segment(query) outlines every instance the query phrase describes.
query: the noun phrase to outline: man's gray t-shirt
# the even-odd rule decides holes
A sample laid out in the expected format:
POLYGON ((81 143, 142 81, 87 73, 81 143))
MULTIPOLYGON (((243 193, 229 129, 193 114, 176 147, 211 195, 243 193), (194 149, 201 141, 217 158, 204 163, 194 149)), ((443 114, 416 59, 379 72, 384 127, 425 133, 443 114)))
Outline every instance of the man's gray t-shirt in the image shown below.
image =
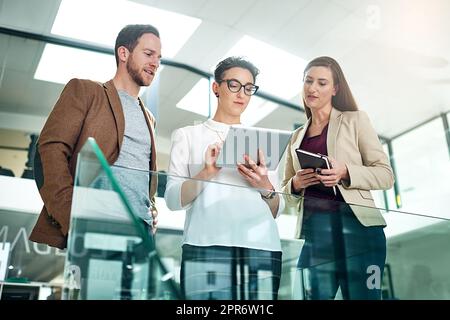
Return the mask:
MULTIPOLYGON (((119 156, 115 163, 111 167, 113 174, 137 215, 150 225, 152 222, 152 217, 149 211, 151 205, 149 197, 149 175, 151 156, 151 142, 149 129, 146 120, 139 103, 138 99, 131 96, 124 91, 118 91, 122 106, 125 119, 125 125, 124 136, 119 156)), ((105 176, 101 174, 92 185, 94 188, 112 189, 105 176)))

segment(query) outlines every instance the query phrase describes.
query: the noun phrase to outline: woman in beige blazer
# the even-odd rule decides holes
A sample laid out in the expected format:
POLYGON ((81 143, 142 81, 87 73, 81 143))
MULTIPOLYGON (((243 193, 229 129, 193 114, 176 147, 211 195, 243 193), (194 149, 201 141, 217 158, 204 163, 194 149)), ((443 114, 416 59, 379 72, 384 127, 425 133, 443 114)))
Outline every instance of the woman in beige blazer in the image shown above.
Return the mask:
POLYGON ((308 269, 310 287, 307 298, 316 299, 333 299, 339 286, 344 299, 381 299, 380 283, 386 256, 386 241, 383 229, 386 224, 380 212, 376 208, 370 190, 391 188, 394 178, 388 159, 366 113, 359 111, 340 66, 334 59, 327 57, 320 57, 311 61, 304 70, 303 101, 308 119, 304 126, 295 131, 288 148, 282 185, 282 192, 299 195, 299 217, 297 226, 296 237, 306 239, 300 255, 298 265, 299 269, 308 269), (333 169, 318 170, 311 169, 302 169, 296 155, 296 148, 327 155, 333 169), (319 183, 329 188, 318 188, 319 183))

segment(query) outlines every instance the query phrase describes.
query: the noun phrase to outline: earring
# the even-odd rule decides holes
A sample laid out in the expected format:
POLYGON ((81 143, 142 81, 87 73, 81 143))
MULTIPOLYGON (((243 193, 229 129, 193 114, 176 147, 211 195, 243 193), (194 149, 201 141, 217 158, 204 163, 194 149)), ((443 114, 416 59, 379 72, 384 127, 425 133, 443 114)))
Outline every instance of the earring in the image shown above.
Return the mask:
POLYGON ((214 93, 216 97, 219 97, 219 94, 216 92, 214 93))

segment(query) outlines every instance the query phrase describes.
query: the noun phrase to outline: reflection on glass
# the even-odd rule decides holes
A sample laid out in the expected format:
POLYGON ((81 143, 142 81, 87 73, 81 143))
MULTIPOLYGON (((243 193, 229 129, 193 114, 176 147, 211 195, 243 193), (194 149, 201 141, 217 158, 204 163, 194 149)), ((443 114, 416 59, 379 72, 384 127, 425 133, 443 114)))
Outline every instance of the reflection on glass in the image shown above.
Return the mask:
MULTIPOLYGON (((285 206, 276 222, 281 240, 282 260, 278 299, 309 299, 314 298, 351 299, 355 280, 353 268, 360 263, 365 264, 365 284, 375 289, 380 288, 383 299, 449 299, 449 276, 450 254, 441 245, 450 241, 450 225, 448 220, 416 214, 365 207, 367 216, 381 211, 386 221, 386 257, 384 268, 377 268, 384 253, 377 245, 377 230, 371 239, 361 239, 350 211, 353 207, 336 207, 337 211, 318 210, 309 215, 300 217, 298 209, 304 198, 277 192, 285 206), (321 245, 329 242, 335 244, 332 251, 319 250, 321 245), (343 275, 337 282, 328 275, 338 269, 343 275), (356 239, 356 246, 347 247, 348 238, 356 239), (300 237, 295 235, 300 229, 300 237)), ((111 179, 111 189, 95 189, 90 185, 100 173, 109 176, 96 154, 84 150, 81 155, 75 188, 73 214, 64 274, 64 286, 62 291, 56 286, 45 289, 34 298, 62 299, 174 299, 179 297, 180 285, 182 232, 186 210, 170 210, 162 197, 157 199, 160 224, 155 239, 156 251, 152 246, 152 239, 146 234, 141 221, 122 197, 120 190, 111 179)), ((266 259, 267 263, 254 266, 248 252, 237 248, 228 252, 212 251, 209 256, 228 259, 224 265, 220 259, 213 260, 195 256, 196 252, 190 252, 185 267, 193 276, 187 284, 198 299, 273 299, 273 271, 271 258, 266 259), (232 274, 233 283, 225 281, 223 275, 232 274), (225 288, 227 293, 222 295, 219 288, 225 288)), ((40 261, 39 267, 51 271, 55 276, 62 268, 57 259, 64 259, 61 254, 41 246, 33 247, 23 242, 21 226, 34 224, 34 216, 29 214, 7 213, 3 209, 0 213, 0 245, 9 249, 9 261, 13 268, 7 270, 3 292, 6 298, 16 294, 17 287, 8 282, 22 276, 36 282, 31 267, 40 261)), ((207 191, 214 192, 218 200, 227 192, 233 192, 235 202, 243 203, 246 192, 256 191, 241 186, 202 181, 207 191)), ((248 238, 263 239, 266 233, 257 228, 245 230, 248 238)), ((235 224, 234 230, 222 230, 222 237, 232 237, 240 226, 235 224)), ((335 203, 312 198, 324 208, 335 203)), ((217 205, 204 199, 196 205, 217 205)), ((152 178, 168 176, 162 173, 151 172, 152 178)), ((205 224, 204 229, 217 227, 205 224)), ((260 210, 256 206, 247 210, 260 210)), ((189 179, 171 176, 172 179, 189 179)))
POLYGON ((418 128, 395 139, 392 142, 397 170, 398 182, 402 199, 402 210, 420 212, 446 218, 450 218, 447 208, 450 195, 450 190, 447 182, 450 178, 449 162, 450 161, 446 138, 444 133, 443 122, 441 118, 438 118, 418 128))
POLYGON ((175 298, 179 296, 176 288, 173 283, 173 274, 167 271, 155 250, 153 237, 147 223, 143 220, 135 206, 136 202, 123 188, 124 182, 116 177, 132 178, 144 174, 148 178, 149 172, 116 167, 112 170, 108 165, 100 150, 93 140, 89 140, 79 155, 71 216, 71 226, 65 272, 65 299, 119 299, 123 300, 140 299, 160 299, 175 298))

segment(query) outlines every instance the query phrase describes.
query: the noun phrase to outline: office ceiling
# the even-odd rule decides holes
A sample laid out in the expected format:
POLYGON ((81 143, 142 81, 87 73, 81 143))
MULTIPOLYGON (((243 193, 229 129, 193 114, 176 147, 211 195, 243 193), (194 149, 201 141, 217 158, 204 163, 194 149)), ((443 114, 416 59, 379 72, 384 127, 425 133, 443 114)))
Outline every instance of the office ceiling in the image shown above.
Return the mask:
MULTIPOLYGON (((203 19, 201 25, 173 59, 207 71, 245 34, 268 43, 307 60, 322 55, 332 56, 340 62, 361 109, 368 112, 378 133, 387 137, 391 137, 432 117, 450 110, 450 42, 447 35, 450 30, 450 2, 446 0, 374 0, 284 0, 280 1, 260 0, 135 0, 137 2, 203 19)), ((2 71, 0 79, 0 111, 16 114, 20 116, 31 115, 45 118, 51 110, 63 86, 48 82, 32 79, 45 44, 32 40, 0 35, 0 67, 2 71)), ((166 67, 161 74, 159 116, 159 134, 161 139, 167 142, 172 131, 178 127, 192 124, 205 118, 175 107, 176 102, 187 93, 199 77, 186 71, 166 67)), ((59 0, 28 1, 24 0, 0 0, 0 26, 49 35, 60 4, 59 0)), ((304 120, 303 113, 281 106, 256 125, 284 129, 292 129, 293 124, 304 120)), ((295 97, 283 97, 299 105, 299 95, 295 97)), ((271 93, 270 88, 260 88, 266 92, 271 93)), ((301 74, 297 78, 301 89, 301 74)))
MULTIPOLYGON (((173 59, 207 71, 244 35, 252 36, 307 60, 322 55, 332 56, 340 62, 361 109, 368 112, 378 133, 387 137, 392 137, 434 116, 450 111, 450 1, 445 0, 258 0, 135 0, 140 3, 184 14, 202 19, 202 23, 190 39, 173 59)), ((6 113, 14 114, 32 133, 39 128, 51 110, 63 86, 58 84, 33 79, 45 44, 34 40, 12 37, 0 34, 0 117, 6 113)), ((161 74, 158 134, 161 142, 160 152, 167 153, 170 134, 177 127, 192 124, 205 118, 196 114, 178 109, 174 106, 190 89, 200 77, 186 71, 166 67, 161 74)), ((0 0, 0 26, 49 35, 61 0, 0 0)), ((28 256, 17 256, 23 265, 34 265, 25 276, 45 281, 58 275, 51 272, 43 271, 42 266, 51 263, 62 269, 63 261, 60 256, 44 255, 34 251, 28 256)), ((301 112, 281 107, 256 125, 291 130, 294 123, 304 121, 304 116, 301 112)), ((289 100, 299 105, 299 95, 289 100)), ((271 93, 270 88, 260 88, 266 92, 271 93)), ((0 118, 0 128, 6 124, 0 118)), ((301 86, 301 75, 299 74, 299 91, 301 86)), ((22 225, 15 215, 16 224, 22 225)), ((167 236, 166 241, 174 240, 167 236)))

